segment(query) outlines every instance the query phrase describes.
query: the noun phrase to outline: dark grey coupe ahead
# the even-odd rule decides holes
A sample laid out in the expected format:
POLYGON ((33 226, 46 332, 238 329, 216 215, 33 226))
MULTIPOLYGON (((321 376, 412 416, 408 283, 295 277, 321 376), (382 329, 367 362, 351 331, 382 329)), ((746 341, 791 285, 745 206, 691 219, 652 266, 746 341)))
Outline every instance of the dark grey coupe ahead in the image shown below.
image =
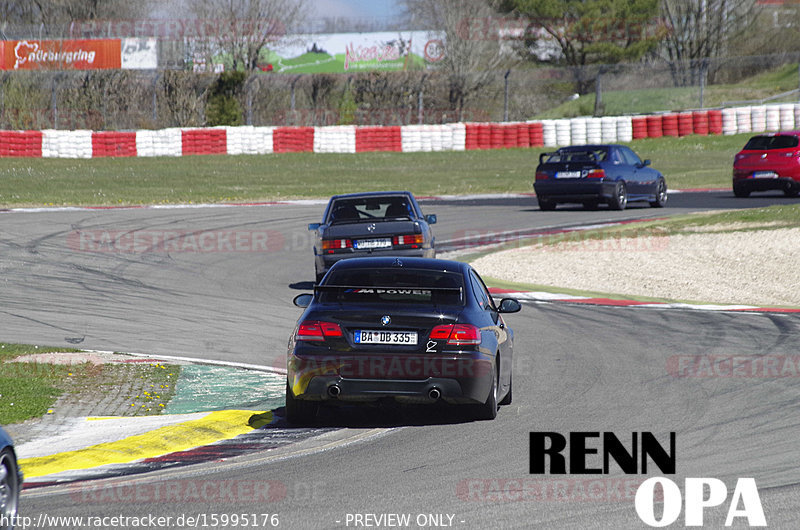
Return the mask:
POLYGON ((408 190, 387 192, 373 192, 338 195, 331 197, 324 213, 322 223, 310 223, 307 229, 317 231, 314 247, 316 282, 320 281, 333 264, 342 259, 355 257, 382 256, 418 257, 435 258, 435 242, 430 225, 436 223, 436 215, 424 215, 414 197, 408 190))

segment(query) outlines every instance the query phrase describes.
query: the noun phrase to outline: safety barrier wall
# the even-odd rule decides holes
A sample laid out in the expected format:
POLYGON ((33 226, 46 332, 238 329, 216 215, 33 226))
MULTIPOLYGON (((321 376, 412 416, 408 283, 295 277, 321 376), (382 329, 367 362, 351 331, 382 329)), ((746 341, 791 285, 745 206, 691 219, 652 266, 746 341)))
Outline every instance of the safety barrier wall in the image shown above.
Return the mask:
POLYGON ((356 153, 356 126, 338 126, 320 127, 313 131, 313 151, 319 153, 356 153))
POLYGON ((233 155, 250 154, 266 154, 273 153, 273 140, 275 127, 259 127, 247 126, 229 127, 219 127, 226 131, 227 143, 227 154, 233 155))
POLYGON ((403 152, 424 152, 464 150, 466 143, 466 124, 462 123, 434 125, 410 125, 401 127, 401 146, 403 152))
POLYGON ((205 154, 227 154, 227 135, 225 129, 189 129, 181 131, 181 135, 182 155, 205 154))
POLYGON ((258 154, 303 152, 326 153, 353 153, 383 151, 406 152, 427 152, 538 147, 623 142, 646 138, 681 137, 692 135, 728 135, 800 128, 800 104, 777 104, 644 115, 594 118, 589 117, 504 123, 461 123, 438 125, 283 127, 251 127, 175 128, 121 132, 78 130, 0 131, 0 157, 41 157, 64 158, 177 156, 215 154, 258 154))
POLYGON ((464 150, 528 147, 540 147, 545 145, 544 132, 544 122, 538 121, 536 122, 499 123, 470 123, 464 124, 464 150))
POLYGON ((92 158, 92 131, 86 130, 76 130, 72 131, 62 130, 44 130, 42 137, 42 157, 47 158, 92 158))
POLYGON ((402 135, 400 126, 375 126, 373 127, 357 127, 355 132, 356 152, 364 152, 385 151, 402 152, 402 135))
POLYGON ((315 132, 315 127, 279 127, 274 130, 273 137, 273 151, 276 153, 299 152, 313 152, 315 144, 314 140, 315 132))
POLYGON ((0 157, 42 157, 42 139, 43 133, 40 131, 0 131, 0 157))
POLYGON ((181 129, 175 128, 169 128, 158 130, 142 130, 136 131, 136 142, 137 156, 143 157, 162 156, 182 156, 182 140, 181 129))
POLYGON ((137 156, 136 141, 136 132, 92 132, 92 157, 124 157, 137 156))

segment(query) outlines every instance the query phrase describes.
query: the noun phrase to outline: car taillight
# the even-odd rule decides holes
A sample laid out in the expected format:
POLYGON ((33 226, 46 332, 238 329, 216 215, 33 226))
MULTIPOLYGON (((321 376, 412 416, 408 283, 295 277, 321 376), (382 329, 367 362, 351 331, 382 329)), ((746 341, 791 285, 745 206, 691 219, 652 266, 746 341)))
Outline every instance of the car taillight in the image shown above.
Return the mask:
POLYGON ((430 334, 430 339, 437 340, 445 340, 449 339, 452 329, 453 325, 438 325, 433 328, 430 334))
POLYGON ((414 234, 412 235, 406 235, 394 236, 392 239, 393 245, 420 245, 424 243, 424 236, 421 234, 414 234))
POLYGON ((466 324, 451 324, 447 325, 440 325, 433 328, 430 334, 430 338, 442 340, 447 338, 447 344, 452 345, 471 345, 480 344, 481 340, 481 336, 480 329, 474 325, 466 324))
POLYGON ((588 170, 586 174, 586 178, 605 178, 605 171, 602 169, 590 169, 592 170, 588 170))
POLYGON ((549 176, 547 173, 543 172, 536 172, 535 176, 535 180, 537 181, 541 180, 545 180, 549 178, 549 176))
POLYGON ((320 321, 307 320, 302 322, 299 326, 296 335, 296 340, 321 341, 327 338, 335 338, 342 337, 343 333, 341 327, 335 323, 320 321))
POLYGON ((474 344, 480 344, 481 338, 480 329, 476 326, 465 324, 455 324, 447 344, 461 345, 474 344))
POLYGON ((334 250, 339 249, 352 248, 352 241, 349 239, 331 239, 327 240, 322 240, 322 250, 334 250))

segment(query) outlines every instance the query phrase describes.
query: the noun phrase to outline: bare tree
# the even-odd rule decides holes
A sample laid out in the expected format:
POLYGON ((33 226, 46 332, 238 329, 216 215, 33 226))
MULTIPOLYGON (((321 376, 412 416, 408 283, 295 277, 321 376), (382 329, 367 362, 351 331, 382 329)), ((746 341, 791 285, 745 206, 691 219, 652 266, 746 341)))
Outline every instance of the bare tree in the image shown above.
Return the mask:
POLYGON ((474 21, 488 20, 497 14, 485 0, 403 0, 411 24, 443 36, 444 55, 440 61, 436 62, 434 67, 447 77, 450 108, 459 113, 459 119, 462 119, 466 103, 498 79, 498 69, 510 65, 513 61, 511 54, 504 54, 497 35, 474 35, 464 29, 474 21))
POLYGON ((663 54, 669 62, 676 85, 683 86, 697 83, 706 70, 708 60, 726 56, 730 44, 755 21, 754 10, 757 0, 662 0, 661 10, 666 24, 670 30, 662 43, 663 54))
POLYGON ((37 32, 49 37, 61 37, 67 34, 70 23, 78 21, 84 21, 100 19, 129 19, 141 16, 150 10, 151 0, 134 1, 122 0, 0 0, 0 23, 5 34, 5 27, 14 26, 36 26, 37 32))
POLYGON ((307 16, 305 0, 196 0, 191 8, 195 17, 214 22, 219 30, 219 37, 213 42, 209 43, 211 47, 205 51, 210 54, 221 52, 229 56, 233 69, 253 70, 257 68, 261 51, 285 37, 288 31, 304 22, 307 16))
POLYGON ((0 0, 0 19, 4 25, 9 23, 14 24, 34 24, 37 20, 38 14, 38 10, 33 2, 21 2, 18 0, 0 0))
POLYGON ((166 70, 160 78, 160 86, 159 101, 165 111, 171 126, 197 127, 205 124, 204 107, 209 89, 217 76, 205 75, 197 75, 190 72, 166 70))

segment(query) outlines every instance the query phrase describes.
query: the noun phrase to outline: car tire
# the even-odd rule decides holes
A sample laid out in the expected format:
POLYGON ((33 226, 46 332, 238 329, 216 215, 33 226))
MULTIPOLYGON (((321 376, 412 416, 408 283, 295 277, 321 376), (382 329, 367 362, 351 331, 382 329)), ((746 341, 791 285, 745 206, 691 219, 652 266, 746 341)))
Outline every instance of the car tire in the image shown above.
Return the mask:
POLYGON ((498 410, 497 394, 498 390, 497 379, 497 370, 493 370, 492 387, 485 403, 476 406, 475 419, 480 420, 492 420, 496 418, 498 410))
POLYGON ((616 210, 620 211, 624 210, 627 204, 627 192, 625 183, 622 181, 618 181, 615 186, 613 195, 609 201, 609 206, 612 210, 616 210))
POLYGON ((736 198, 745 198, 749 197, 751 192, 745 188, 743 187, 734 185, 733 188, 733 192, 736 198))
POLYGON ((667 191, 667 187, 664 179, 659 179, 657 184, 656 191, 656 197, 655 201, 650 202, 650 207, 661 208, 665 206, 668 198, 667 191))
POLYGON ((17 464, 14 454, 10 448, 5 448, 0 453, 0 521, 3 521, 2 529, 9 528, 13 528, 13 524, 6 525, 7 522, 15 521, 17 513, 19 500, 20 488, 19 478, 17 464))
POLYGON ((285 406, 286 421, 291 424, 299 426, 313 424, 319 405, 315 402, 310 402, 296 399, 293 394, 287 381, 286 391, 285 406))
POLYGON ((556 209, 557 204, 556 202, 544 197, 537 198, 540 210, 545 211, 552 211, 556 209))
POLYGON ((506 395, 498 404, 502 406, 509 405, 512 403, 513 395, 512 397, 513 382, 513 378, 510 374, 508 393, 506 395))
POLYGON ((800 185, 793 185, 789 184, 784 190, 784 195, 787 197, 797 197, 800 192, 800 185))

